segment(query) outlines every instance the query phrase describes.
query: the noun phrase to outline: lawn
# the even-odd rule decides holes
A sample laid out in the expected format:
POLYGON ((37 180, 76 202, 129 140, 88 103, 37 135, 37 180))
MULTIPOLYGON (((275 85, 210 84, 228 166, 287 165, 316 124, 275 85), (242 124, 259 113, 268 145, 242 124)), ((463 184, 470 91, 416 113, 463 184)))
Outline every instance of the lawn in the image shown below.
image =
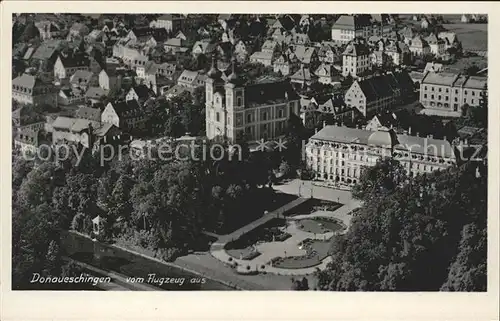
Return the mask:
POLYGON ((316 218, 312 219, 303 219, 298 221, 297 224, 298 228, 302 230, 310 233, 321 234, 331 232, 335 232, 344 229, 344 228, 338 221, 334 220, 329 220, 322 218, 316 218))
POLYGON ((316 240, 312 240, 308 239, 303 242, 303 246, 306 248, 307 254, 304 256, 296 257, 276 258, 272 260, 274 267, 289 269, 295 269, 312 267, 320 264, 322 260, 326 258, 329 254, 330 246, 330 240, 324 241, 316 240))
POLYGON ((286 226, 286 220, 282 218, 274 218, 257 228, 243 235, 238 239, 232 242, 227 243, 226 248, 229 254, 238 258, 240 253, 248 253, 253 245, 259 241, 264 242, 272 242, 274 237, 274 241, 283 241, 291 236, 291 235, 283 231, 280 229, 286 226), (232 250, 236 250, 237 251, 229 252, 232 250), (232 254, 231 253, 237 254, 236 256, 232 254), (245 252, 238 252, 240 251, 247 251, 245 252))
POLYGON ((344 204, 322 200, 317 199, 313 199, 305 202, 294 208, 285 214, 288 216, 307 215, 321 210, 324 211, 334 211, 342 206, 344 204))
POLYGON ((446 66, 446 70, 449 71, 458 72, 462 72, 467 68, 473 65, 476 65, 479 69, 480 70, 487 67, 488 66, 488 62, 486 57, 476 56, 472 56, 474 57, 465 57, 458 59, 455 63, 446 66))
POLYGON ((486 24, 465 24, 461 23, 459 24, 444 24, 443 27, 449 30, 456 33, 459 41, 461 41, 464 50, 472 50, 487 51, 488 25, 486 24))

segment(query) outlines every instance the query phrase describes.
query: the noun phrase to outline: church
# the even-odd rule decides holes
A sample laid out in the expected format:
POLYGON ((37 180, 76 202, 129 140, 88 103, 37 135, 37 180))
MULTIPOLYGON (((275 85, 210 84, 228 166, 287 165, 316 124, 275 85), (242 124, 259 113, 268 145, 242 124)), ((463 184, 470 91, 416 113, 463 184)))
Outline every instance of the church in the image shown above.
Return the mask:
POLYGON ((217 69, 215 57, 207 76, 205 88, 206 106, 206 134, 208 139, 213 139, 217 137, 224 137, 232 143, 243 139, 248 142, 265 141, 275 139, 283 135, 288 119, 292 113, 299 115, 299 97, 292 87, 289 81, 269 76, 262 77, 250 83, 243 80, 236 71, 235 60, 231 65, 231 73, 227 76, 217 69))

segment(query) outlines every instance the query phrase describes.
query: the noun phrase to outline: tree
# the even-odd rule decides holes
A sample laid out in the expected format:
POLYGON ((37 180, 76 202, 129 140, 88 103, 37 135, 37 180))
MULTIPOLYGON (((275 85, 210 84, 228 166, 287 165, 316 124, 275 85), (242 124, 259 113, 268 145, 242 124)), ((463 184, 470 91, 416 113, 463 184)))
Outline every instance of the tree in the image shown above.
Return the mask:
POLYGON ((21 40, 24 42, 28 42, 33 39, 41 37, 38 29, 33 22, 31 22, 26 25, 26 26, 21 37, 21 40))
POLYGON ((364 205, 354 213, 350 228, 343 236, 335 238, 332 245, 332 262, 325 271, 317 271, 316 276, 319 289, 354 291, 435 291, 439 290, 456 291, 480 291, 486 289, 486 247, 487 177, 475 175, 477 164, 467 163, 462 166, 415 177, 391 190, 387 190, 385 180, 374 180, 379 182, 364 200, 364 205), (383 187, 384 192, 380 192, 378 187, 383 187))
POLYGON ((306 277, 303 277, 302 280, 300 280, 292 278, 292 285, 291 290, 304 291, 310 290, 309 289, 308 281, 306 277))
POLYGON ((387 157, 377 161, 376 166, 365 168, 362 172, 358 184, 353 187, 353 196, 359 199, 366 200, 381 193, 384 194, 393 192, 398 187, 405 182, 407 178, 405 170, 401 164, 398 161, 391 157, 387 157))

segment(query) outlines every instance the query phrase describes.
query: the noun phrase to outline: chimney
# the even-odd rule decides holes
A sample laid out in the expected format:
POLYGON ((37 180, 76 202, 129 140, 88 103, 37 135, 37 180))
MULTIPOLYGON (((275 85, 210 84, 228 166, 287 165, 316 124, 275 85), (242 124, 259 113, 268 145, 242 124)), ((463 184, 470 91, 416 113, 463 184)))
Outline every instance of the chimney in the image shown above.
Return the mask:
POLYGON ((433 135, 432 134, 428 134, 427 138, 428 138, 432 139, 433 137, 433 135))
POLYGON ((316 127, 315 129, 315 134, 319 133, 318 132, 318 129, 316 127))
POLYGON ((446 134, 443 138, 443 140, 447 141, 447 137, 446 134))
MULTIPOLYGON (((412 135, 411 125, 408 130, 409 135, 412 135)), ((418 134, 417 133, 417 135, 418 135, 418 134)))
POLYGON ((416 136, 419 137, 419 132, 416 132, 416 136))
POLYGON ((326 126, 326 121, 323 121, 323 128, 327 127, 326 126))

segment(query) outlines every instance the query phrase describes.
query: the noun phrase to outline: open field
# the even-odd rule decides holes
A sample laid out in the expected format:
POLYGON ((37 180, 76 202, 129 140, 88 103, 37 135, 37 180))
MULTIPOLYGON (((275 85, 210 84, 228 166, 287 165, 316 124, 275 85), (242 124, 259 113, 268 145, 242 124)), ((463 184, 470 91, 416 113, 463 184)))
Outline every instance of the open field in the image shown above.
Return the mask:
POLYGON ((461 23, 459 24, 448 24, 442 25, 447 29, 451 31, 456 33, 459 40, 462 44, 463 50, 478 51, 487 51, 487 40, 488 36, 487 34, 488 24, 465 24, 461 23))
POLYGON ((476 56, 474 57, 464 57, 459 59, 454 63, 450 65, 446 65, 445 68, 447 71, 456 72, 463 72, 464 69, 473 65, 476 65, 479 69, 480 70, 484 68, 488 67, 488 62, 486 57, 476 56))

